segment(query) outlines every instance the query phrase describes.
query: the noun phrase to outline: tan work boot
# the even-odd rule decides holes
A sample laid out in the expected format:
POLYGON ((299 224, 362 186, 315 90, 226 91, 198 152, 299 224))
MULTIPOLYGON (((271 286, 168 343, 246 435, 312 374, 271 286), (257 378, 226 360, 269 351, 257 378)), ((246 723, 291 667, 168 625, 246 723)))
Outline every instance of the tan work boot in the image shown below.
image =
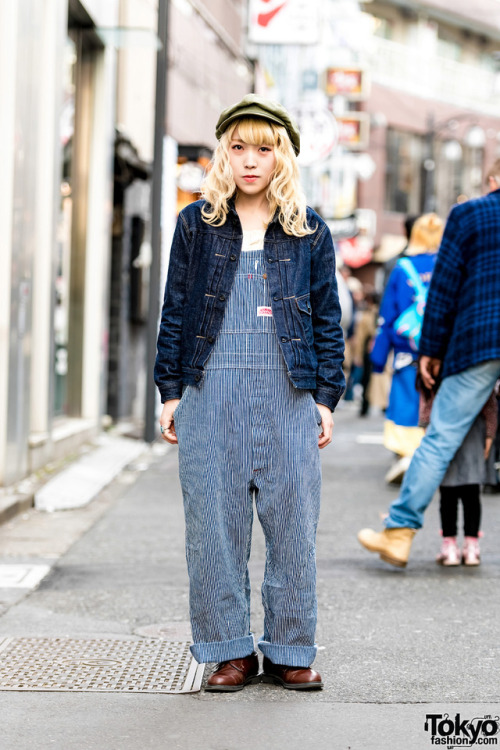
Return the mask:
POLYGON ((405 567, 407 563, 412 543, 416 530, 411 528, 387 528, 380 532, 376 532, 370 529, 362 529, 358 535, 358 540, 364 547, 370 551, 379 553, 381 559, 386 562, 398 567, 405 567))

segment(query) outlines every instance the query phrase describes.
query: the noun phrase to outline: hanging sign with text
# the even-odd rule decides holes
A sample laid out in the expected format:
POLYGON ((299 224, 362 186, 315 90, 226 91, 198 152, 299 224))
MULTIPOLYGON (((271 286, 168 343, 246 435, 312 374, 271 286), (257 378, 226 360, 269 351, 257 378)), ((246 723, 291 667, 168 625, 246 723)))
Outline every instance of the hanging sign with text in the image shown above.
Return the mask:
POLYGON ((363 150, 368 148, 369 136, 369 114, 365 112, 347 112, 336 116, 339 130, 339 143, 345 147, 354 150, 363 150))
POLYGON ((359 67, 353 66, 349 67, 328 68, 326 71, 326 95, 330 97, 341 95, 352 101, 358 101, 366 99, 368 95, 368 78, 365 70, 359 67))
POLYGON ((318 0, 249 0, 249 42, 259 44, 317 44, 319 37, 318 0))

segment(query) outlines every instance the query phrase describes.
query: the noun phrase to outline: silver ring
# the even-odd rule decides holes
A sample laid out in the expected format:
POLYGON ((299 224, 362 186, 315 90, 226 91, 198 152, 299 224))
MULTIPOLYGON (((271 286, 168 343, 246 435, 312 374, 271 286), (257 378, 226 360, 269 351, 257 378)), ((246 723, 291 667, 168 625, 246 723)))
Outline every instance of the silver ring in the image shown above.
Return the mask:
POLYGON ((160 431, 162 435, 164 432, 164 426, 162 425, 160 425, 160 431))

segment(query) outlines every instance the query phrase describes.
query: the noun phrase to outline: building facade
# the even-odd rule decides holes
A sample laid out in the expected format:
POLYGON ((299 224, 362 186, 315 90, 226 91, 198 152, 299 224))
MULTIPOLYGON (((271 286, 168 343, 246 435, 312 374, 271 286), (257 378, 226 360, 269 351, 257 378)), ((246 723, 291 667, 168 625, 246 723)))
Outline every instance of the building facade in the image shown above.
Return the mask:
POLYGON ((109 349, 107 394, 107 412, 115 420, 129 419, 140 431, 144 417, 146 380, 151 375, 145 369, 147 313, 150 283, 157 285, 162 296, 168 262, 170 241, 178 212, 188 203, 198 199, 202 179, 216 142, 214 131, 219 113, 225 106, 243 97, 253 87, 253 66, 243 52, 245 5, 241 0, 170 0, 169 8, 167 60, 166 133, 163 166, 162 269, 160 279, 150 279, 151 189, 150 177, 153 157, 156 51, 153 45, 139 46, 137 32, 155 34, 157 22, 157 3, 150 0, 120 0, 120 23, 122 44, 118 51, 117 110, 117 131, 122 136, 136 151, 136 164, 126 167, 122 189, 117 185, 115 177, 113 237, 112 244, 109 349), (139 176, 137 159, 142 163, 143 175, 139 176))
MULTIPOLYGON (((144 312, 151 284, 163 284, 163 280, 149 278, 150 192, 154 124, 158 2, 149 0, 0 0, 0 148, 2 168, 0 175, 2 234, 0 246, 0 485, 10 486, 48 463, 63 459, 101 431, 104 417, 141 420, 146 378, 144 348, 144 312)), ((165 256, 177 206, 178 156, 196 162, 203 148, 209 156, 215 143, 214 124, 221 108, 252 89, 252 66, 241 52, 244 29, 243 3, 226 0, 171 0, 168 60, 167 144, 163 174, 165 256)), ((193 200, 197 195, 197 185, 186 179, 182 184, 193 200)))
POLYGON ((61 0, 22 0, 14 4, 3 0, 0 4, 0 90, 2 105, 0 117, 2 220, 0 344, 0 484, 11 484, 55 457, 67 454, 81 439, 87 439, 98 430, 103 409, 103 385, 105 377, 109 245, 111 214, 115 63, 115 52, 105 46, 95 31, 97 26, 114 26, 117 22, 118 2, 84 2, 61 0))
POLYGON ((373 282, 376 266, 399 252, 405 244, 404 221, 407 215, 436 210, 444 219, 455 202, 483 194, 485 171, 499 154, 500 110, 500 25, 497 0, 486 0, 477 5, 463 0, 329 0, 291 1, 285 5, 267 0, 249 0, 250 49, 259 63, 258 90, 284 102, 300 120, 305 149, 312 157, 301 162, 308 200, 329 223, 337 245, 339 258, 364 280, 373 282), (281 33, 277 20, 287 9, 291 24, 289 37, 281 33), (275 17, 256 33, 252 28, 267 11, 275 11, 275 17), (328 111, 335 116, 338 131, 332 135, 328 111), (316 37, 311 41, 310 21, 316 18, 316 37), (304 34, 294 34, 298 21, 303 23, 304 34))
POLYGON ((372 178, 359 184, 359 205, 375 209, 378 218, 376 242, 381 260, 397 246, 392 239, 401 234, 404 217, 434 210, 445 219, 453 203, 484 194, 484 173, 500 154, 500 24, 495 0, 486 0, 478 6, 462 1, 433 0, 425 3, 394 0, 377 1, 362 4, 369 37, 365 61, 371 80, 371 93, 361 108, 369 115, 371 129, 368 152, 376 165, 372 178))

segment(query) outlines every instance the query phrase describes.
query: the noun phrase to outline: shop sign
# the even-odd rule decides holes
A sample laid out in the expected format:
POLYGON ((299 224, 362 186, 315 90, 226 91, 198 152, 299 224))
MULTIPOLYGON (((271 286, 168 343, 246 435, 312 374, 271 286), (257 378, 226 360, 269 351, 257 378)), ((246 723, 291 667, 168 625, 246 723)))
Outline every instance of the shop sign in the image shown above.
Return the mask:
POLYGON ((372 238, 363 235, 359 235, 348 239, 340 239, 337 243, 337 247, 343 261, 347 265, 351 268, 358 268, 364 266, 372 260, 373 256, 374 243, 372 238))
POLYGON ((318 74, 315 70, 311 69, 307 69, 302 72, 302 91, 315 91, 318 87, 318 74))
POLYGON ((359 67, 352 66, 350 67, 342 67, 328 68, 326 72, 326 92, 329 97, 340 95, 345 97, 349 100, 358 101, 366 99, 368 94, 367 75, 365 70, 359 67))
POLYGON ((369 237, 373 240, 376 233, 376 212, 371 209, 365 209, 357 208, 352 214, 342 218, 336 218, 325 220, 335 240, 353 238, 360 234, 369 237))
POLYGON ((318 0, 249 0, 249 42, 259 44, 317 44, 319 37, 318 6, 318 0))
POLYGON ((368 148, 369 136, 369 117, 368 113, 362 112, 348 112, 336 116, 339 129, 339 143, 347 148, 355 150, 362 150, 368 148))
POLYGON ((299 157, 299 163, 305 167, 324 160, 331 154, 338 142, 338 126, 335 118, 326 106, 320 106, 313 102, 309 103, 305 102, 292 112, 301 133, 301 151, 299 157))
POLYGON ((331 219, 326 221, 334 240, 346 239, 355 237, 359 232, 358 222, 355 214, 339 219, 331 219))

